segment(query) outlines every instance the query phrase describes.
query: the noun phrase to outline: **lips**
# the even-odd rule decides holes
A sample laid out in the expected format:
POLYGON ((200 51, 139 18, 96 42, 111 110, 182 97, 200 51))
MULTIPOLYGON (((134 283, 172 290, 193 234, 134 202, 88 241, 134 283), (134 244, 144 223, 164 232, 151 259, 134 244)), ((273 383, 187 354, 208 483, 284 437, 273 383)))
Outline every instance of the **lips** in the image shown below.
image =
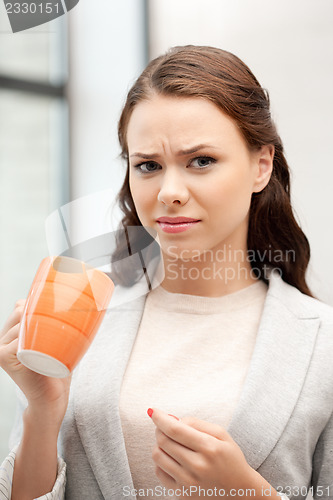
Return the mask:
POLYGON ((185 223, 196 222, 199 220, 197 219, 185 217, 161 217, 157 219, 157 222, 172 224, 180 224, 185 223))
POLYGON ((161 217, 157 219, 158 223, 163 232, 168 233, 178 233, 186 231, 194 226, 201 221, 200 220, 186 217, 161 217))

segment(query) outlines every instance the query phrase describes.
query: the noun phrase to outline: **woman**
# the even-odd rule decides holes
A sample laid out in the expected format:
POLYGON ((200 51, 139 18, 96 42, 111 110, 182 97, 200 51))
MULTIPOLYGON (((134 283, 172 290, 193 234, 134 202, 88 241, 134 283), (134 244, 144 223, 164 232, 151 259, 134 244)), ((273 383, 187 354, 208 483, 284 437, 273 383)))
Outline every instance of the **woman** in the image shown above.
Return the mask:
MULTIPOLYGON (((34 374, 18 363, 15 355, 22 302, 18 303, 1 334, 0 363, 25 394, 12 437, 13 450, 2 466, 0 496, 15 499, 45 498, 88 499, 213 497, 305 498, 310 490, 315 498, 333 498, 332 481, 333 453, 332 308, 313 298, 304 278, 310 256, 308 241, 294 218, 290 203, 289 171, 280 140, 270 116, 268 96, 247 67, 236 56, 214 47, 179 46, 151 62, 130 90, 119 123, 119 139, 128 170, 118 198, 124 214, 122 223, 126 231, 132 226, 144 226, 157 232, 162 257, 157 266, 164 276, 160 284, 142 296, 108 311, 94 343, 70 379, 55 380, 34 374)), ((141 279, 120 257, 125 253, 120 241, 113 258, 113 280, 131 288, 141 279)))

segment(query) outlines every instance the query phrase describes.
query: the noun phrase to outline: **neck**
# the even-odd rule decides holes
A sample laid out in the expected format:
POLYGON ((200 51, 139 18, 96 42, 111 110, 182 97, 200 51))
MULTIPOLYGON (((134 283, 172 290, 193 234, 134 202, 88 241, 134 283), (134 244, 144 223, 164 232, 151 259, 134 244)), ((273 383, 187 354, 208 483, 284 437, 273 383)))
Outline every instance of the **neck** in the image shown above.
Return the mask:
POLYGON ((160 285, 166 290, 172 293, 180 293, 194 295, 215 297, 229 294, 247 287, 258 281, 253 272, 250 263, 246 258, 248 252, 238 250, 237 252, 225 251, 221 253, 205 252, 196 258, 188 259, 176 259, 172 258, 167 254, 163 253, 164 279, 160 285))

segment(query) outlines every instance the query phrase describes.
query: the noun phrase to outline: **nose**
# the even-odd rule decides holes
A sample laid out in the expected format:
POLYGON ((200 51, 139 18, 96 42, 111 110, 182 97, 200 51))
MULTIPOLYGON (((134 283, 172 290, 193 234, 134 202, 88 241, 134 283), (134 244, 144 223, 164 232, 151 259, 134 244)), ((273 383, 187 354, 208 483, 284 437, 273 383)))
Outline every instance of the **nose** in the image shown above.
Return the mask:
POLYGON ((161 183, 160 189, 158 195, 158 201, 168 206, 172 206, 174 204, 184 205, 188 200, 189 196, 189 192, 187 187, 179 172, 175 169, 167 169, 162 178, 161 183))

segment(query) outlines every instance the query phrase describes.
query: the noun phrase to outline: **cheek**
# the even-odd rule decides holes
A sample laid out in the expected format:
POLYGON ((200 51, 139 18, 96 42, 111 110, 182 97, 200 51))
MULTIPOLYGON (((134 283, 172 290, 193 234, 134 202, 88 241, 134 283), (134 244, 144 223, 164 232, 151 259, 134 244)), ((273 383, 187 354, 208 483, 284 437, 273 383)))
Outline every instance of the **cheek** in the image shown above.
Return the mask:
POLYGON ((142 184, 130 179, 129 185, 132 197, 137 213, 142 224, 144 225, 144 221, 146 216, 149 212, 149 208, 152 202, 150 194, 149 196, 150 191, 147 187, 142 186, 142 184))
POLYGON ((247 158, 241 158, 234 160, 226 161, 225 164, 222 164, 220 169, 216 169, 216 173, 208 179, 208 182, 202 183, 198 188, 202 190, 205 187, 203 194, 206 200, 209 200, 210 205, 223 206, 228 205, 231 210, 234 204, 247 204, 251 198, 253 185, 253 175, 252 170, 247 158))
POLYGON ((251 198, 251 194, 252 192, 247 182, 242 182, 242 180, 229 179, 222 182, 211 183, 205 190, 204 196, 207 204, 207 201, 210 206, 218 208, 218 207, 230 210, 234 207, 248 205, 251 198))
POLYGON ((239 222, 245 218, 250 208, 252 192, 247 182, 243 182, 239 179, 230 179, 220 183, 211 184, 211 187, 206 189, 202 201, 207 208, 208 215, 210 220, 215 221, 218 226, 222 221, 225 226, 232 225, 239 222))

